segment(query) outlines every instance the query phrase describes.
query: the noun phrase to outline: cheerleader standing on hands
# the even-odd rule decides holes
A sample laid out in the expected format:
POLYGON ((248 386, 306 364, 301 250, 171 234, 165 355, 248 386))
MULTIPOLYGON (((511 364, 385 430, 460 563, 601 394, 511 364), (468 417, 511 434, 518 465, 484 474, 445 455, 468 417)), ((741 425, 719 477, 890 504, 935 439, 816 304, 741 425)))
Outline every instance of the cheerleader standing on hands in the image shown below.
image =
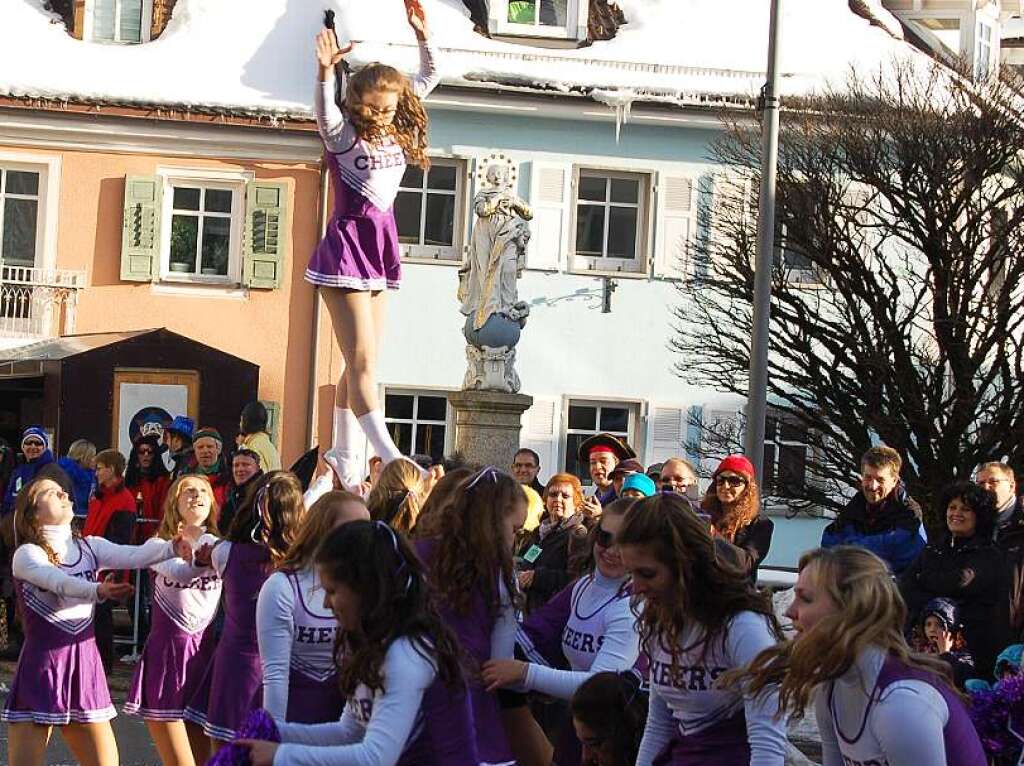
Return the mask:
POLYGON ((323 590, 314 561, 315 551, 334 528, 354 520, 368 520, 369 514, 363 500, 348 492, 332 491, 323 496, 308 510, 297 535, 285 558, 261 588, 256 609, 258 640, 263 673, 262 705, 277 722, 319 723, 339 720, 345 702, 339 691, 334 653, 338 630, 337 620, 329 607, 325 606, 323 590))
POLYGON ((236 744, 249 748, 252 766, 478 766, 471 710, 462 674, 456 637, 442 622, 430 594, 421 563, 405 540, 384 523, 358 520, 343 525, 328 536, 316 556, 317 565, 324 592, 324 605, 334 611, 341 629, 339 683, 347 702, 341 721, 311 725, 278 723, 281 744, 258 740, 238 740, 236 744))
POLYGON ((893 766, 986 766, 986 757, 966 709, 950 683, 948 666, 933 656, 911 653, 902 633, 907 610, 885 562, 862 548, 842 546, 808 552, 800 561, 794 600, 788 612, 798 636, 760 654, 746 671, 733 676, 749 684, 749 691, 755 694, 778 685, 781 711, 799 716, 813 703, 823 747, 823 766, 843 766, 847 764, 887 764, 893 766))
POLYGON ((216 613, 222 590, 222 581, 213 566, 200 566, 198 562, 216 542, 218 509, 210 482, 203 475, 189 475, 178 479, 169 489, 155 539, 170 539, 179 525, 190 525, 205 530, 198 543, 208 549, 197 552, 192 564, 179 558, 153 565, 153 601, 150 633, 134 672, 124 712, 144 719, 164 766, 191 766, 204 763, 209 752, 209 744, 200 728, 184 721, 185 706, 213 656, 214 636, 208 628, 216 613))
POLYGON ((326 149, 334 194, 334 213, 324 237, 307 266, 305 280, 324 288, 322 292, 345 363, 345 370, 337 386, 331 449, 323 455, 346 489, 354 491, 360 487, 362 466, 355 446, 361 430, 385 464, 401 455, 388 433, 376 392, 375 367, 384 328, 385 290, 400 287, 400 252, 393 206, 408 161, 427 169, 427 117, 421 101, 438 83, 434 49, 430 46, 427 20, 420 0, 404 0, 408 20, 419 42, 421 69, 413 81, 391 66, 368 64, 342 83, 345 101, 339 106, 335 101, 335 70, 353 46, 340 47, 333 28, 320 31, 316 43, 319 76, 314 98, 318 129, 326 149))
MULTIPOLYGON (((109 722, 115 715, 94 635, 93 616, 96 602, 126 598, 134 591, 130 584, 95 580, 100 570, 145 568, 178 555, 190 560, 193 546, 181 535, 171 540, 151 540, 141 546, 118 545, 99 537, 80 538, 72 532, 73 502, 55 481, 40 478, 21 489, 15 504, 15 533, 19 544, 12 558, 12 568, 24 623, 25 639, 5 707, 0 716, 8 725, 8 756, 11 766, 42 766, 52 726, 61 726, 61 734, 79 763, 89 766, 117 766, 117 747, 109 722)), ((186 531, 193 538, 198 536, 198 529, 186 531)))

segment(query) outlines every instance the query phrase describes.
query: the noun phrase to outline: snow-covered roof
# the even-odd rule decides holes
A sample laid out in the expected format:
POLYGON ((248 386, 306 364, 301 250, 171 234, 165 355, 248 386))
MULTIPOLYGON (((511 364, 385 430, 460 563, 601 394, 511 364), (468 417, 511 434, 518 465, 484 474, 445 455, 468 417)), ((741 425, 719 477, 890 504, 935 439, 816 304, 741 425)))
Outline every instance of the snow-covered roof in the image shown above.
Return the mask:
MULTIPOLYGON (((354 64, 379 59, 409 71, 417 64, 415 40, 406 22, 401 0, 325 0, 313 3, 290 0, 178 0, 171 20, 159 39, 140 45, 109 45, 71 39, 56 16, 42 9, 43 0, 4 0, 3 22, 0 26, 0 96, 224 111, 233 113, 309 117, 314 70, 312 41, 321 24, 323 6, 336 8, 339 38, 360 40, 351 58, 354 64)), ((653 99, 688 104, 754 99, 763 83, 767 54, 768 0, 617 0, 628 20, 613 39, 575 50, 554 50, 492 40, 475 33, 461 0, 424 0, 436 42, 442 50, 441 71, 445 84, 493 84, 582 93, 608 103, 653 99)), ((896 60, 922 60, 924 55, 849 10, 848 0, 785 0, 780 53, 784 96, 804 95, 847 76, 851 66, 876 71, 896 60)))

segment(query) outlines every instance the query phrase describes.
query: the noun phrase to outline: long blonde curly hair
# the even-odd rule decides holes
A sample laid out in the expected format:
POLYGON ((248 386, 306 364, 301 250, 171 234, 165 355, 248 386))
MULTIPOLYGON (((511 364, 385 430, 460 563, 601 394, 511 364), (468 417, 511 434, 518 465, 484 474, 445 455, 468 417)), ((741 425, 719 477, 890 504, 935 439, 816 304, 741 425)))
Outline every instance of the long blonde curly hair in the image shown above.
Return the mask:
POLYGON ((726 673, 718 680, 721 686, 744 684, 748 693, 754 696, 779 688, 779 715, 789 714, 800 719, 809 706, 815 686, 840 677, 849 670, 865 649, 875 646, 905 664, 931 673, 951 686, 948 666, 933 656, 912 652, 903 635, 907 609, 885 562, 866 549, 850 546, 811 550, 804 554, 799 563, 800 572, 809 569, 816 582, 837 607, 835 612, 822 618, 808 630, 760 653, 747 668, 726 673))
POLYGON ((370 113, 363 105, 363 99, 366 94, 375 91, 388 90, 398 93, 397 107, 392 125, 395 141, 403 150, 408 161, 426 170, 431 165, 426 155, 428 126, 427 114, 408 77, 393 67, 379 63, 370 63, 348 78, 344 103, 347 114, 361 138, 372 139, 378 131, 370 113))

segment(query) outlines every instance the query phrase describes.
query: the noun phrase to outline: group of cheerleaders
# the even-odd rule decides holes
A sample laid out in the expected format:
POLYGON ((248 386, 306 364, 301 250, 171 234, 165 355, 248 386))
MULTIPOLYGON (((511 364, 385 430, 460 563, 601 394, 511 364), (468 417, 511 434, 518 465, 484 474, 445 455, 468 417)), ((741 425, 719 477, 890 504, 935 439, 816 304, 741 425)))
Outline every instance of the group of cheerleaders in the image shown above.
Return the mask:
MULTIPOLYGON (((92 631, 95 604, 126 597, 131 587, 103 577, 105 571, 149 567, 154 581, 152 626, 124 710, 144 719, 164 764, 251 763, 257 766, 477 766, 483 764, 782 766, 787 753, 785 718, 813 708, 823 739, 824 765, 983 766, 985 757, 962 704, 935 659, 911 653, 901 634, 906 610, 884 562, 861 549, 837 548, 805 554, 789 613, 797 635, 785 641, 767 595, 760 594, 682 497, 671 494, 609 503, 592 535, 593 569, 520 623, 513 543, 528 513, 525 492, 510 476, 491 468, 452 472, 437 484, 420 513, 415 544, 387 523, 370 520, 358 494, 333 490, 306 508, 297 478, 274 471, 256 483, 224 536, 218 537, 216 504, 205 477, 182 477, 171 487, 157 536, 137 547, 72 533, 72 500, 49 478, 23 487, 16 503, 14 573, 26 638, 2 719, 8 723, 8 759, 12 766, 40 766, 54 725, 83 766, 115 766, 119 757, 109 720, 115 715, 92 631), (552 749, 526 703, 539 695, 572 702, 552 749), (220 602, 225 616, 219 637, 211 627, 220 602)), ((421 101, 439 81, 421 0, 403 0, 410 26, 420 44, 421 71, 413 80, 385 64, 369 64, 350 76, 332 23, 317 36, 316 115, 334 190, 334 214, 305 274, 328 306, 346 367, 337 389, 332 446, 323 456, 344 489, 358 490, 362 463, 355 446, 361 431, 385 464, 401 458, 385 427, 377 398, 374 368, 383 327, 384 295, 400 281, 400 255, 392 206, 408 161, 426 168, 427 118, 421 101)))
POLYGON ((205 476, 184 476, 171 485, 158 535, 136 547, 72 533, 72 502, 53 480, 41 478, 21 490, 16 506, 18 543, 13 562, 26 639, 2 718, 9 724, 8 758, 12 766, 40 766, 54 725, 82 765, 115 766, 119 757, 109 721, 115 715, 93 635, 94 604, 126 596, 128 587, 96 576, 106 570, 149 567, 154 582, 152 626, 123 709, 144 719, 164 765, 225 764, 336 766, 478 766, 482 764, 782 766, 787 752, 786 717, 813 709, 822 735, 824 766, 858 764, 983 766, 986 762, 977 735, 942 663, 910 651, 901 633, 906 610, 884 562, 863 549, 839 547, 805 554, 789 613, 796 635, 785 641, 768 597, 754 589, 742 568, 682 497, 670 493, 609 503, 591 534, 591 570, 521 621, 512 547, 527 514, 527 495, 513 477, 489 467, 451 472, 437 484, 421 510, 412 540, 382 521, 371 521, 363 499, 344 491, 330 491, 306 509, 298 479, 280 470, 261 477, 224 538, 217 537, 217 505, 205 476), (571 714, 548 739, 526 702, 539 696, 570 701, 571 714), (226 617, 219 638, 211 625, 220 600, 226 617))

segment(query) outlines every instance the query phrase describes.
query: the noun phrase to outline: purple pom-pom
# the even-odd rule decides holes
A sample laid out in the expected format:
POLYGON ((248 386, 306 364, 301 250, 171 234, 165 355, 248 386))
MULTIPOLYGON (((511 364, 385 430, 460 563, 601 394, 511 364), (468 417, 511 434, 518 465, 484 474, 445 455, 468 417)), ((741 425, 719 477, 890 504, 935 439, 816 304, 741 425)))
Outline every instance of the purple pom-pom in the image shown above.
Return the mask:
POLYGON ((1013 676, 997 683, 995 689, 971 692, 970 716, 985 749, 990 755, 1015 755, 1020 752, 1022 742, 1008 729, 1011 717, 1018 720, 1024 715, 1024 676, 1013 676))
MULTIPOLYGON (((280 734, 273 719, 265 709, 258 709, 251 712, 236 733, 236 739, 254 739, 275 742, 281 742, 280 734)), ((251 766, 248 749, 244 747, 231 743, 220 750, 207 762, 207 766, 251 766)))

